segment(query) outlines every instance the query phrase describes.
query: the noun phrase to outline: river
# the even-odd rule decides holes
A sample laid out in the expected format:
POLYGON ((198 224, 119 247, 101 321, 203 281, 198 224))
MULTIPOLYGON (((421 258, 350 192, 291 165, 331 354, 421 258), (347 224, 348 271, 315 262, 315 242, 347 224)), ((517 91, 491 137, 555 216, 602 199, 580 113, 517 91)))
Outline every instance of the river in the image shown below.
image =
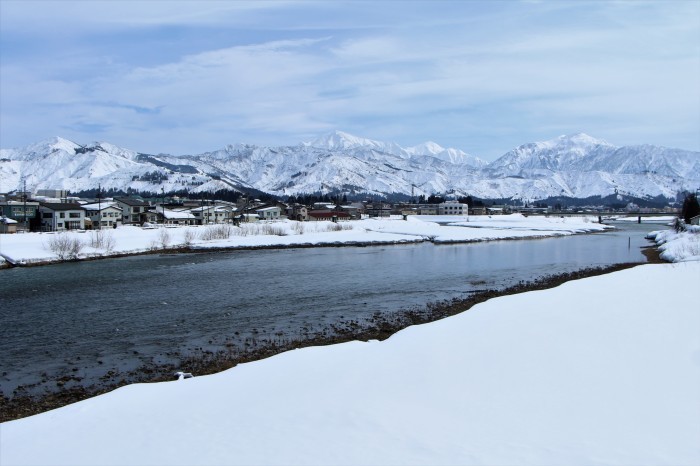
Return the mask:
POLYGON ((0 271, 0 351, 2 355, 0 385, 3 395, 49 393, 65 386, 94 385, 134 369, 166 363, 177 364, 183 357, 289 338, 301 339, 339 322, 362 322, 376 315, 468 295, 476 290, 496 289, 548 275, 594 266, 647 261, 640 249, 649 245, 643 235, 655 226, 631 224, 610 232, 543 239, 443 245, 428 243, 410 245, 240 251, 140 256, 0 271))

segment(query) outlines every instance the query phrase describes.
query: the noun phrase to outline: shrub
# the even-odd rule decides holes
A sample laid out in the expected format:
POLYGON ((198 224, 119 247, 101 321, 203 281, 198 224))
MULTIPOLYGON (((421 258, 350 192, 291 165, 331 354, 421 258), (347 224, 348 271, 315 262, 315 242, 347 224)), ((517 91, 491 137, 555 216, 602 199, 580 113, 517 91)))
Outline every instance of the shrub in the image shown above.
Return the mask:
POLYGON ((158 236, 158 241, 163 249, 167 248, 169 246, 171 239, 169 232, 164 228, 160 228, 158 236))
POLYGON ((211 240, 224 239, 228 239, 232 235, 234 227, 228 224, 218 224, 209 226, 200 234, 200 239, 207 241, 211 240))
POLYGON ((261 229, 263 235, 267 235, 286 236, 287 234, 286 230, 283 228, 279 226, 275 226, 268 224, 264 224, 261 229))
POLYGON ((60 233, 53 236, 48 240, 48 248, 61 260, 77 259, 85 244, 80 239, 73 237, 66 233, 60 233))
POLYGON ((111 233, 112 232, 101 230, 96 230, 91 233, 90 239, 89 246, 96 249, 103 249, 107 252, 110 252, 115 248, 116 242, 111 233))
POLYGON ((196 237, 196 234, 189 228, 185 230, 183 237, 183 246, 189 248, 191 247, 193 242, 196 237))

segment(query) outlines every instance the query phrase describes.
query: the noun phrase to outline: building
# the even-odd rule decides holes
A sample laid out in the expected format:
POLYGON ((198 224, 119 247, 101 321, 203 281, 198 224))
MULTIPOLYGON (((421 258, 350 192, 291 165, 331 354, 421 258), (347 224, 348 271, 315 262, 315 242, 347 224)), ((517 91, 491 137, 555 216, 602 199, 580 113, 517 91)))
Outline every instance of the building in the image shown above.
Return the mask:
POLYGON ((18 224, 18 228, 26 226, 27 230, 31 221, 36 218, 39 202, 31 201, 6 201, 4 202, 0 202, 0 216, 4 216, 16 221, 18 224))
POLYGON ((125 225, 133 225, 137 224, 139 225, 147 221, 144 214, 148 212, 150 207, 149 203, 141 199, 133 198, 115 198, 117 205, 122 211, 122 223, 125 225))
POLYGON ((308 212, 309 220, 320 221, 329 221, 336 222, 339 220, 350 220, 350 214, 346 212, 341 211, 329 210, 316 210, 308 212))
POLYGON ((35 196, 42 197, 59 199, 63 199, 65 200, 68 196, 68 191, 59 189, 38 189, 35 196))
POLYGON ((308 221, 308 210, 306 206, 299 204, 292 204, 285 209, 285 213, 287 217, 292 220, 301 221, 308 221))
POLYGON ((0 218, 0 234, 12 234, 17 232, 17 227, 18 221, 2 216, 0 218))
POLYGON ((255 212, 257 213, 261 220, 279 220, 281 216, 282 209, 278 206, 272 206, 266 207, 256 209, 255 212))
POLYGON ((86 216, 90 221, 93 229, 112 228, 119 222, 122 220, 122 210, 118 207, 116 202, 110 202, 106 202, 90 204, 86 204, 82 206, 86 212, 86 216))
POLYGON ((208 205, 191 209, 190 211, 195 220, 195 224, 202 225, 220 223, 227 223, 231 221, 231 213, 234 207, 230 206, 212 205, 208 205))
POLYGON ((442 203, 438 204, 438 215, 459 215, 461 216, 468 215, 468 204, 463 204, 457 201, 447 201, 442 203))
POLYGON ((85 230, 85 211, 81 205, 70 203, 48 203, 40 202, 38 210, 39 222, 41 231, 85 230))
POLYGON ((188 210, 157 209, 158 221, 166 225, 195 225, 197 221, 196 217, 188 210))
POLYGON ((365 206, 365 210, 367 214, 371 217, 390 217, 392 210, 393 206, 391 204, 380 202, 375 202, 373 203, 369 203, 365 206))

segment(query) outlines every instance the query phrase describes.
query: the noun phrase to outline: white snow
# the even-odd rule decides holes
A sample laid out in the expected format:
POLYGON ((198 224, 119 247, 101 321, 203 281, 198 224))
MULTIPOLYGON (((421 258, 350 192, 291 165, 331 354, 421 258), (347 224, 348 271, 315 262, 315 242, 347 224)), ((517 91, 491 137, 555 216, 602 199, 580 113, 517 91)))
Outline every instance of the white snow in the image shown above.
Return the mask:
POLYGON ((647 236, 647 238, 655 241, 661 254, 661 258, 670 262, 700 261, 700 226, 687 226, 686 231, 678 232, 672 229, 667 230, 650 232, 647 236))
POLYGON ((285 220, 276 222, 244 224, 240 228, 231 226, 231 235, 228 239, 204 240, 200 237, 210 226, 190 226, 164 229, 144 229, 133 226, 124 226, 111 230, 103 230, 104 235, 112 238, 110 250, 88 247, 96 232, 35 233, 4 235, 0 244, 0 254, 15 263, 29 263, 58 261, 58 256, 50 250, 51 239, 61 233, 78 239, 86 244, 79 257, 108 256, 118 254, 141 253, 165 247, 177 247, 187 243, 186 236, 191 236, 191 247, 195 249, 249 247, 270 247, 279 246, 365 243, 369 244, 418 242, 431 239, 437 242, 464 242, 565 235, 590 231, 600 231, 610 227, 594 223, 592 218, 582 217, 560 218, 529 217, 516 214, 504 216, 472 216, 467 223, 464 216, 411 216, 405 221, 398 217, 343 222, 336 224, 329 222, 300 222, 285 220), (442 226, 434 221, 444 221, 449 218, 457 224, 442 226))
POLYGON ((646 265, 611 274, 570 282, 553 289, 492 299, 454 317, 403 330, 385 341, 357 342, 291 351, 265 360, 244 364, 221 373, 172 382, 129 385, 107 394, 46 413, 0 425, 2 465, 123 465, 248 464, 321 465, 350 464, 571 465, 698 465, 700 459, 700 313, 692 301, 700 270, 700 262, 646 265))

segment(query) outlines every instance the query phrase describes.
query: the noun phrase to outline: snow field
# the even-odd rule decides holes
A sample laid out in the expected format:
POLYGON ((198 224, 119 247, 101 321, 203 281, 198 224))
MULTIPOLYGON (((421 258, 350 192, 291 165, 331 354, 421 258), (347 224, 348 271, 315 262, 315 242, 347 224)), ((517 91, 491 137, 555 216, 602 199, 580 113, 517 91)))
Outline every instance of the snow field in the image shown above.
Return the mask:
POLYGON ((409 216, 406 222, 399 217, 372 219, 335 223, 326 221, 312 222, 299 222, 287 220, 278 222, 245 224, 240 227, 225 228, 221 225, 147 229, 131 226, 124 226, 111 230, 103 230, 105 236, 111 239, 111 247, 92 248, 88 245, 94 242, 95 232, 35 233, 4 235, 0 240, 0 255, 17 263, 47 262, 58 261, 58 256, 50 247, 52 239, 62 234, 81 241, 84 245, 78 257, 83 258, 121 254, 136 254, 150 251, 184 246, 188 244, 194 249, 252 247, 285 247, 297 245, 352 244, 358 243, 367 244, 418 242, 429 239, 438 242, 459 242, 552 236, 604 230, 606 226, 594 223, 588 218, 535 218, 516 214, 507 216, 496 216, 464 222, 465 217, 452 217, 459 224, 443 226, 430 220, 444 220, 451 217, 430 217, 409 216), (229 235, 216 235, 211 239, 206 239, 206 232, 214 229, 226 229, 229 235))

